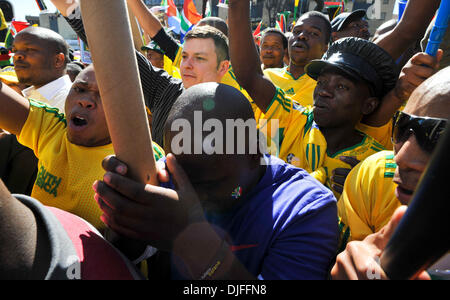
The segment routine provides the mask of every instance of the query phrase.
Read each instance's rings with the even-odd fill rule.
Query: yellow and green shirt
[[[369,157],[355,167],[349,174],[345,182],[343,192],[338,202],[338,213],[340,221],[341,239],[342,251],[348,241],[357,240],[362,240],[369,235],[378,231],[388,223],[393,213],[401,204],[395,195],[396,184],[392,181],[396,167],[394,160],[394,153],[391,151],[381,151]]]
[[[301,75],[300,77],[296,78],[288,71],[288,67],[283,68],[273,68],[264,70],[265,76],[269,78],[274,85],[282,89],[288,97],[297,102],[303,106],[313,106],[313,95],[317,82],[306,74]]]
[[[267,138],[268,149],[271,154],[279,157],[285,161],[298,167],[303,168],[322,183],[331,188],[332,183],[330,178],[334,169],[339,168],[350,168],[347,164],[339,160],[339,156],[354,156],[357,160],[362,160],[375,153],[384,150],[384,147],[371,137],[361,132],[362,137],[362,141],[358,144],[350,148],[345,149],[333,154],[327,152],[327,142],[313,118],[313,107],[304,107],[289,99],[279,87],[275,96],[268,108],[267,111],[260,120],[259,129]],[[335,196],[340,196],[335,192]]]
[[[38,165],[38,172],[31,196],[45,205],[56,207],[82,217],[99,230],[103,230],[105,226],[100,219],[102,212],[94,199],[94,193],[92,186],[95,180],[101,180],[105,172],[101,165],[102,160],[107,156],[114,153],[112,144],[96,147],[85,147],[72,144],[67,137],[67,122],[64,114],[59,113],[58,109],[50,107],[42,103],[30,100],[30,109],[28,117],[18,137],[20,143],[32,149],[39,160]],[[156,161],[164,155],[164,151],[154,142],[153,147]]]
[[[359,123],[355,128],[359,130],[372,137],[380,143],[385,149],[389,150],[393,150],[393,145],[391,140],[391,136],[393,124],[393,120],[392,120],[382,126],[378,127],[375,127],[371,126],[361,123]]]

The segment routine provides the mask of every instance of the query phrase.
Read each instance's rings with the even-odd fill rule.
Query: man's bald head
[[[49,29],[38,27],[30,27],[23,30],[16,35],[14,40],[12,49],[14,54],[13,61],[16,73],[20,83],[36,86],[34,88],[39,88],[65,75],[66,71],[67,63],[70,62],[68,46],[64,39],[57,33]]]
[[[419,116],[450,119],[450,67],[448,67],[435,74],[420,85],[412,94],[404,110],[407,113]]]
[[[186,90],[177,100],[174,104],[166,122],[165,131],[165,144],[167,152],[187,154],[245,154],[257,154],[250,150],[252,143],[256,143],[257,131],[253,111],[247,99],[236,89],[227,85],[211,82],[196,85]],[[184,142],[191,144],[190,148],[184,143],[181,151],[176,149],[180,144],[180,138],[184,138]],[[185,127],[190,127],[187,132]]]
[[[41,27],[37,27],[31,26],[19,32],[16,36],[16,38],[22,35],[30,35],[39,40],[44,42],[48,47],[48,51],[55,54],[60,53],[64,54],[65,58],[65,62],[66,64],[70,62],[69,51],[69,46],[65,40],[61,35],[54,31],[46,28]]]
[[[210,118],[216,118],[221,120],[230,119],[247,119],[254,118],[253,112],[249,103],[243,94],[236,89],[230,86],[213,82],[209,82],[196,85],[183,92],[174,104],[169,116],[168,120],[178,118],[192,118],[194,111],[202,111],[204,116]]]
[[[228,37],[228,26],[226,22],[222,19],[218,17],[208,17],[204,18],[198,22],[197,26],[203,26],[208,25],[213,27],[221,31],[224,35]]]
[[[202,83],[187,89],[176,101],[166,121],[164,140],[164,150],[168,153],[173,153],[191,181],[200,199],[205,210],[225,210],[230,208],[238,199],[233,198],[233,192],[238,187],[244,192],[249,190],[259,179],[265,171],[265,166],[261,162],[263,152],[258,144],[257,131],[253,111],[247,99],[236,89],[230,86],[216,83]]]

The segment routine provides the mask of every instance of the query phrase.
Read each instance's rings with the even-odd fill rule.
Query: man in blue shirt
[[[332,193],[304,171],[287,164],[252,147],[257,138],[256,125],[250,104],[242,94],[232,87],[215,83],[203,83],[195,86],[185,91],[176,102],[170,113],[165,126],[165,150],[168,154],[163,167],[158,170],[159,183],[173,188],[140,184],[126,177],[126,166],[110,156],[103,163],[106,173],[103,180],[95,183],[96,198],[103,212],[102,220],[114,231],[130,238],[141,240],[163,252],[170,253],[171,269],[170,279],[326,279],[337,250],[338,232],[336,201]],[[230,128],[231,123],[237,126]]]

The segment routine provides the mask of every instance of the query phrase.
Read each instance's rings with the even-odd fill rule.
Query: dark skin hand
[[[379,106],[373,113],[364,117],[362,123],[375,127],[382,126],[390,121],[397,110],[407,101],[414,90],[423,82],[434,74],[439,70],[439,64],[443,56],[443,52],[440,48],[437,53],[436,58],[425,53],[417,53],[408,61],[402,69],[395,87],[384,97]]]
[[[104,213],[101,217],[102,221],[115,231],[128,237],[144,241],[160,249],[168,250],[172,248],[172,242],[181,231],[187,227],[193,215],[197,216],[196,221],[202,222],[203,211],[193,188],[181,167],[177,164],[175,159],[167,159],[167,165],[174,178],[176,189],[174,190],[151,185],[144,185],[121,175],[126,174],[127,168],[113,157],[108,157],[102,164],[106,171],[103,181],[94,182],[95,197]],[[159,179],[164,176],[159,173]],[[119,171],[119,174],[115,173],[115,169]]]
[[[346,156],[340,156],[339,159],[344,162],[351,166],[349,167],[351,168],[338,168],[334,169],[331,178],[332,183],[333,181],[332,188],[333,190],[341,194],[342,194],[345,181],[347,177],[350,172],[360,161],[355,158],[356,157]]]
[[[196,193],[184,170],[178,163],[174,155],[168,154],[166,158],[166,164],[157,164],[159,182],[169,182],[169,171],[176,186],[174,190],[151,185],[145,185],[134,181],[124,176],[127,172],[127,166],[112,156],[106,157],[102,164],[106,172],[102,181],[96,181],[93,186],[96,193],[95,198],[103,212],[101,219],[109,228],[122,235],[132,239],[144,241],[155,248],[172,252],[180,258],[184,263],[188,273],[183,275],[195,279],[200,278],[210,265],[222,247],[224,238],[220,237],[212,226],[205,220],[203,209]],[[253,279],[252,275],[242,265],[225,242],[225,248],[220,266],[213,275],[213,279]]]

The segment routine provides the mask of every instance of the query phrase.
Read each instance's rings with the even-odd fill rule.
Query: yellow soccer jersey
[[[350,165],[344,162],[339,159],[340,156],[351,156],[356,158],[357,160],[362,161],[368,157],[378,152],[385,150],[385,148],[373,138],[361,132],[360,132],[363,137],[362,141],[358,144],[352,147],[347,148],[332,154],[327,151],[321,168],[318,169],[314,172],[312,174],[315,178],[332,190],[337,200],[342,195],[331,188],[334,182],[331,179],[334,170],[338,168],[350,168]]]
[[[395,195],[396,184],[392,181],[396,167],[394,160],[394,155],[392,151],[381,151],[369,157],[354,168],[349,174],[345,183],[343,192],[338,202],[338,212],[340,220],[340,227],[343,237],[341,250],[349,240],[362,240],[367,236],[378,231],[388,223],[393,213],[401,204]]]
[[[393,124],[393,119],[386,124],[382,126],[378,127],[375,127],[360,123],[356,126],[357,129],[372,137],[382,145],[385,149],[389,150],[393,150],[393,145],[391,139],[392,130]]]
[[[266,111],[262,116],[259,123],[259,128],[261,132],[267,136],[267,144],[271,154],[279,157],[285,161],[296,166],[304,169],[310,173],[321,167],[326,150],[326,141],[319,129],[315,124],[313,120],[313,115],[311,107],[306,108],[287,97],[282,89],[277,88],[274,98]]]
[[[175,66],[170,58],[165,55],[164,56],[164,70],[170,75],[175,78],[181,79],[180,70],[179,72],[179,67]],[[180,51],[179,53],[181,53]]]
[[[70,143],[67,138],[67,124],[64,114],[60,114],[58,110],[41,103],[30,100],[30,111],[27,119],[18,138],[19,142],[32,149],[39,160],[38,165],[38,172],[31,196],[38,200],[45,205],[56,207],[82,217],[98,229],[102,230],[106,227],[99,218],[102,213],[94,198],[94,192],[92,188],[94,181],[102,179],[105,172],[101,165],[102,160],[107,156],[114,153],[112,144],[96,147],[84,147]],[[160,147],[153,143],[156,159],[160,158],[165,154]]]
[[[328,153],[327,148],[327,143],[319,128],[313,119],[313,107],[303,107],[288,98],[279,87],[277,92],[268,109],[260,123],[260,129],[267,137],[271,137],[267,142],[271,154],[279,157],[285,161],[296,166],[304,169],[321,182],[331,189],[332,184],[331,177],[335,168],[350,168],[347,164],[339,160],[339,156],[354,156],[357,160],[362,160],[375,153],[384,150],[384,147],[373,138],[361,132],[362,140],[359,144],[349,148],[341,150],[336,153]],[[340,195],[335,192],[337,199]]]
[[[294,78],[292,74],[288,71],[288,67],[283,68],[276,68],[268,69],[264,70],[265,76],[269,78],[275,85],[283,90],[287,96],[298,103],[303,106],[313,106],[313,95],[317,82],[306,74],[301,75],[299,78]]]

